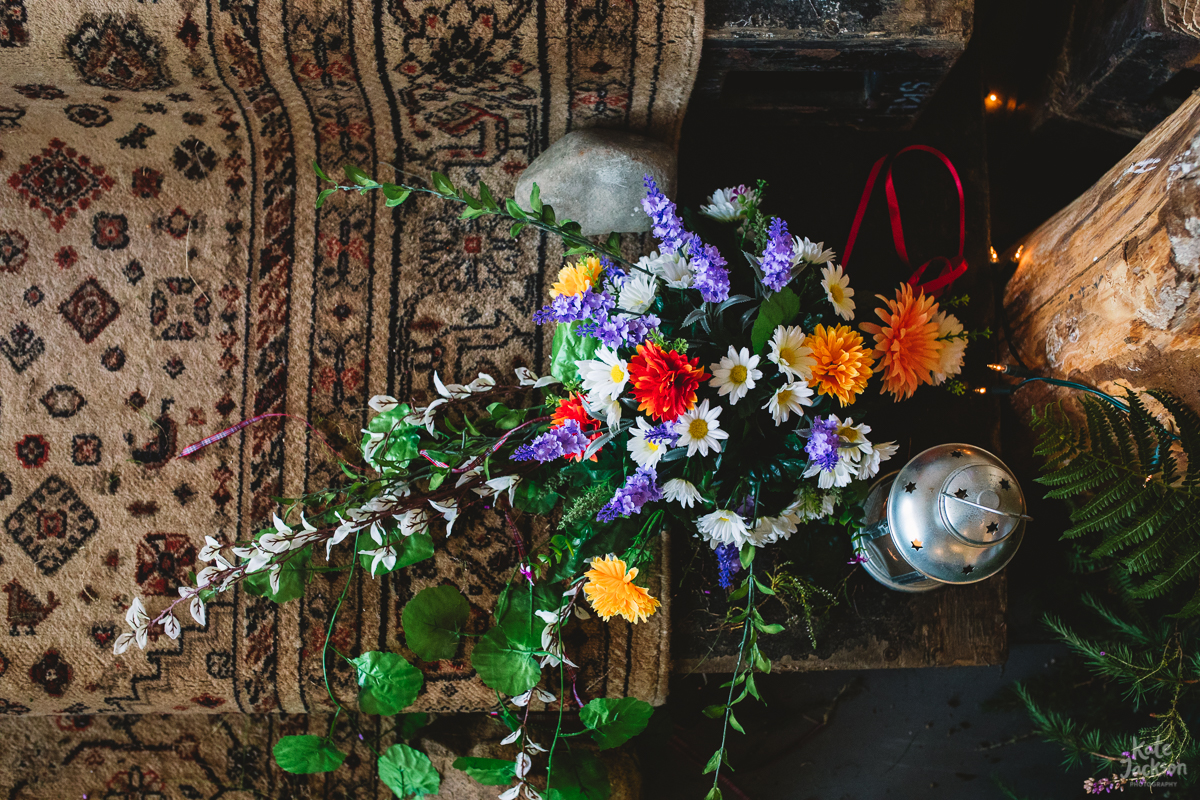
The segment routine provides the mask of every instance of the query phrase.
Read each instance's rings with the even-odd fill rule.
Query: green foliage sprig
[[[1046,497],[1075,501],[1071,514],[1072,526],[1062,534],[1065,539],[1092,537],[1091,557],[1115,559],[1116,567],[1131,575],[1130,596],[1139,599],[1159,598],[1181,589],[1189,595],[1178,615],[1185,617],[1200,615],[1200,493],[1200,417],[1173,394],[1154,390],[1146,393],[1163,405],[1173,421],[1177,434],[1153,417],[1138,394],[1127,391],[1124,409],[1089,398],[1081,400],[1087,424],[1076,429],[1060,408],[1049,407],[1040,415],[1034,412],[1033,425],[1041,434],[1035,450],[1052,468],[1037,481],[1051,488]],[[1181,473],[1175,446],[1186,456],[1187,469]]]

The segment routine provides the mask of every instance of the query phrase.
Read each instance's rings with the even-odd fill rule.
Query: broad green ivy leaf
[[[547,800],[606,800],[612,794],[606,768],[602,761],[594,755],[582,750],[556,752],[552,771],[548,777]]]
[[[350,660],[357,668],[357,681],[360,687],[359,696],[359,707],[364,713],[388,716],[397,714],[416,701],[423,684],[423,674],[399,654],[375,651],[370,651]]]
[[[455,586],[444,585],[425,589],[412,598],[405,606],[402,613],[402,622],[407,646],[419,657],[427,662],[453,658],[457,651],[463,629],[469,617],[470,609],[467,600]]]
[[[438,172],[432,172],[432,181],[436,190],[444,194],[452,196],[456,194],[456,190],[451,180],[443,174]]]
[[[486,686],[511,696],[520,695],[532,688],[540,678],[540,670],[537,663],[528,652],[516,649],[509,643],[503,629],[496,626],[476,643],[471,656],[472,665]]]
[[[551,374],[566,384],[578,380],[578,369],[575,362],[579,360],[591,360],[599,348],[601,342],[593,337],[584,336],[577,331],[582,322],[577,322],[557,324],[552,344]]]
[[[628,697],[624,698],[595,698],[580,710],[580,720],[588,728],[592,730],[592,736],[601,750],[619,746],[643,731],[648,724],[653,713],[653,707],[648,703],[637,698]]]
[[[304,593],[305,587],[311,576],[309,569],[312,555],[312,548],[310,544],[290,557],[281,567],[278,593],[271,590],[269,575],[269,569],[263,569],[250,575],[243,581],[249,593],[268,598],[277,603],[284,603],[301,597]]]
[[[385,467],[404,468],[410,461],[418,456],[420,435],[424,431],[423,427],[404,424],[403,419],[412,411],[408,405],[402,403],[392,410],[373,416],[366,427],[369,432],[385,434],[386,438],[383,442],[373,447],[370,446],[370,437],[364,433],[360,446],[365,461],[375,469],[381,469]]]
[[[506,786],[512,783],[516,778],[515,763],[510,760],[488,758],[460,757],[453,762],[453,767],[464,772],[470,777],[482,785],[493,786]]]
[[[382,185],[382,191],[386,199],[385,206],[390,207],[397,206],[404,202],[410,195],[411,191],[395,184],[386,183]]]
[[[434,546],[432,536],[427,532],[416,533],[406,538],[397,532],[385,537],[385,542],[389,542],[397,548],[398,556],[395,566],[389,569],[380,564],[375,575],[382,575],[397,571],[420,561],[434,557]],[[374,550],[379,546],[365,532],[359,539],[359,550]],[[374,556],[360,555],[360,565],[369,572]]]
[[[347,164],[342,167],[348,179],[360,186],[371,186],[375,184],[374,180],[365,174],[361,169],[356,166]]]
[[[412,798],[419,800],[426,795],[436,795],[440,788],[440,777],[427,755],[404,744],[394,744],[378,760],[378,773],[381,781],[391,789],[396,796],[405,800]]]
[[[541,648],[541,634],[547,624],[534,613],[540,610],[557,610],[561,604],[561,595],[544,583],[531,587],[526,581],[509,585],[497,599],[495,614],[498,626],[503,629],[511,646],[521,649],[534,650]]]
[[[751,332],[752,344],[752,352],[761,354],[777,326],[791,323],[799,313],[800,307],[799,299],[790,288],[784,288],[763,302]]]
[[[310,735],[282,736],[274,747],[273,751],[275,760],[279,767],[287,772],[295,774],[308,774],[330,772],[338,768],[346,758],[346,754],[341,752],[325,737]]]

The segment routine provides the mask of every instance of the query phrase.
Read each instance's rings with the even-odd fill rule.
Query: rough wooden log
[[[838,3],[782,2],[778,0],[708,0],[706,7],[706,34],[693,102],[741,110],[776,110],[789,112],[790,121],[809,115],[816,124],[845,124],[872,129],[900,128],[910,124],[966,46],[971,33],[974,0],[848,0]]]
[[[1168,116],[1194,88],[1200,85],[1200,75],[1195,68],[1200,57],[1200,2],[1196,0],[1127,0],[1100,3],[1093,0],[1075,0],[1068,35],[1052,76],[1046,112],[1127,135],[1141,137]]]
[[[1020,243],[1018,265],[1005,290],[1004,305],[1010,342],[1022,362],[1043,374],[1088,383],[1110,391],[1120,385],[1171,390],[1200,409],[1200,189],[1200,94],[1192,96],[1090,189]],[[1015,395],[1020,408],[1043,404],[1053,392],[1033,386]]]

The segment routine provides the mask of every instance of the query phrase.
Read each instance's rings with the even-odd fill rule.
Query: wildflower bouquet
[[[665,526],[694,534],[717,561],[720,584],[737,606],[727,620],[743,637],[728,701],[706,712],[740,731],[732,706],[757,692],[753,674],[771,669],[757,638],[783,629],[765,622],[756,604],[774,589],[754,574],[755,553],[842,509],[841,518],[851,521],[863,489],[898,448],[870,440],[871,428],[851,415],[854,404],[875,386],[899,401],[922,385],[944,383],[960,371],[967,337],[960,322],[920,289],[905,283],[875,311],[878,321],[853,326],[857,307],[850,279],[823,245],[792,235],[786,223],[761,211],[764,185],[718,190],[700,210],[708,236],[686,229],[674,203],[647,177],[644,205],[660,248],[635,262],[622,257],[616,236],[601,244],[583,236],[577,223],[558,220],[535,186],[527,205],[497,200],[483,183],[473,195],[436,172],[429,187],[377,182],[352,165],[344,168],[348,184],[336,183],[314,164],[318,177],[333,185],[319,193],[318,207],[335,191],[380,191],[392,207],[421,192],[464,204],[463,219],[506,216],[514,237],[529,227],[561,237],[568,259],[532,322],[555,326],[549,375],[522,368],[505,384],[484,373],[464,385],[433,378],[437,396],[425,405],[379,395],[361,442],[362,464],[346,466],[346,484],[290,500],[269,528],[250,541],[226,544],[208,536],[201,557],[208,564],[174,604],[151,619],[139,600],[128,611],[132,631],[117,639],[115,652],[145,644],[152,625],[175,638],[182,628],[173,608],[186,603],[196,623],[204,624],[206,599],[237,584],[281,603],[303,594],[315,557],[347,571],[346,589],[361,571],[377,577],[432,557],[436,539],[480,514],[500,515],[519,562],[495,610],[495,627],[473,642],[469,661],[481,680],[498,693],[498,713],[517,752],[513,760],[461,759],[455,765],[482,782],[505,787],[501,800],[540,797],[530,778],[535,760],[545,755],[551,797],[607,797],[602,770],[589,768],[584,749],[563,750],[564,737],[589,733],[600,750],[621,744],[645,728],[652,709],[636,698],[582,700],[573,682],[578,666],[564,646],[564,632],[580,614],[643,622],[661,605],[638,581]],[[402,611],[406,646],[421,661],[454,658],[463,644],[468,603],[454,587],[440,586],[417,593]],[[369,652],[346,658],[356,668],[361,711],[397,715],[417,698],[422,673],[399,653]],[[399,743],[380,756],[380,777],[400,796],[436,792],[439,778],[424,754]],[[343,757],[329,737],[286,737],[275,752],[281,768],[298,772],[335,769]],[[535,741],[526,717],[532,700],[559,706],[559,722],[545,746]],[[519,523],[533,516],[549,520],[549,533],[528,540]],[[562,711],[579,710],[578,732],[563,732]],[[715,787],[726,756],[723,746],[708,763]]]

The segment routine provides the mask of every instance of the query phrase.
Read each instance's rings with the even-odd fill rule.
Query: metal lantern
[[[891,589],[908,592],[930,591],[944,584],[975,583],[995,574],[1008,564],[1019,547],[1028,517],[1022,490],[1010,470],[995,456],[979,447],[963,444],[943,444],[919,453],[899,471],[881,477],[871,489],[865,504],[865,525],[861,540],[868,557],[863,566],[878,581]]]

